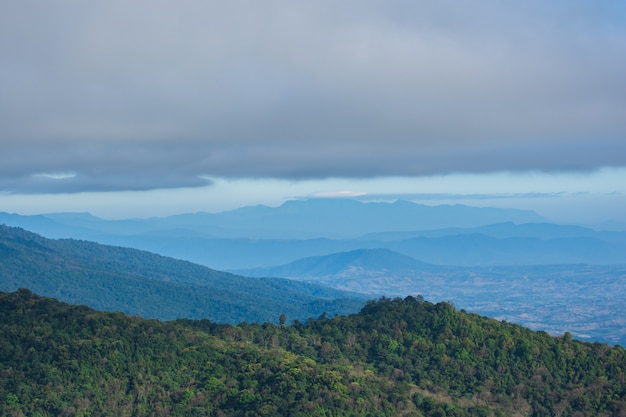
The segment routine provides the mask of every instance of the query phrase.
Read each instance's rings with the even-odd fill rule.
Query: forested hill
[[[0,225],[0,291],[14,291],[19,288],[28,288],[37,293],[71,303],[88,305],[99,310],[123,312],[148,318],[167,320],[179,318],[206,318],[219,322],[236,324],[243,321],[258,322],[277,322],[280,315],[285,314],[291,319],[305,319],[312,316],[316,317],[325,312],[331,315],[357,312],[366,300],[361,296],[324,287],[281,279],[265,279],[249,278],[210,269],[206,267],[138,250],[104,245],[71,239],[51,240],[21,229]]]
[[[412,297],[368,303],[359,314],[331,318],[323,317],[289,325],[258,324],[220,325],[205,320],[161,322],[113,313],[100,313],[83,306],[71,306],[21,290],[12,294],[0,293],[0,414],[4,416],[110,415],[121,416],[560,416],[623,416],[626,412],[626,353],[623,348],[575,341],[567,334],[557,338],[454,309],[449,303],[432,304]]]

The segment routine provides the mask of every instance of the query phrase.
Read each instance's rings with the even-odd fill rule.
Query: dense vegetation
[[[51,240],[21,229],[0,225],[0,291],[13,291],[23,287],[45,296],[76,304],[84,304],[103,311],[119,311],[148,318],[167,320],[179,318],[207,318],[217,322],[236,324],[244,321],[255,322],[276,321],[281,313],[300,319],[317,316],[326,310],[329,314],[345,314],[358,311],[366,301],[363,297],[319,286],[280,279],[266,279],[248,278],[214,270],[188,262],[165,257],[143,251],[69,239]]]
[[[315,318],[285,326],[285,316],[280,317],[281,324],[241,324],[237,326],[216,324],[207,320],[162,322],[127,316],[120,313],[101,313],[82,306],[71,306],[21,290],[13,294],[0,293],[0,414],[8,416],[277,416],[515,416],[626,416],[626,360],[624,348],[572,340],[570,334],[558,337],[456,310],[448,303],[433,304],[414,297],[369,302],[358,315]]]

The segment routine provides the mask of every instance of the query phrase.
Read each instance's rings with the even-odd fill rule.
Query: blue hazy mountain
[[[100,235],[93,239],[100,243],[118,246],[131,247],[197,263],[219,270],[270,266],[288,263],[301,258],[326,255],[337,252],[365,249],[386,248],[429,263],[443,265],[507,265],[571,263],[616,264],[625,263],[626,245],[586,238],[556,239],[515,238],[499,239],[479,234],[448,236],[437,238],[419,238],[396,241],[374,241],[319,239],[298,240],[222,239],[147,234],[131,236]]]
[[[31,216],[20,216],[0,213],[0,223],[22,227],[52,238],[77,238],[113,245],[137,248],[197,263],[220,270],[269,266],[285,264],[298,259],[360,249],[386,248],[428,263],[454,265],[486,265],[575,263],[608,264],[624,263],[626,259],[626,232],[604,232],[576,226],[550,224],[533,212],[516,210],[468,207],[460,205],[431,207],[403,201],[392,203],[364,203],[354,200],[314,199],[303,201],[289,201],[278,207],[255,206],[219,213],[194,213],[159,218],[116,220],[105,220],[83,213],[67,213]]]
[[[469,228],[444,228],[432,230],[400,231],[391,231],[365,234],[361,239],[366,240],[396,241],[422,237],[433,238],[462,235],[479,234],[501,239],[517,237],[545,239],[592,238],[609,242],[626,242],[626,231],[600,231],[580,226],[555,224],[543,222],[539,223],[527,223],[517,224],[513,222],[504,222]]]
[[[27,288],[40,294],[75,304],[83,304],[106,311],[121,311],[129,314],[166,320],[178,318],[207,318],[213,321],[230,323],[249,322],[276,322],[283,312],[291,319],[303,320],[326,312],[330,315],[357,312],[365,302],[363,296],[314,285],[280,279],[263,279],[249,278],[210,269],[206,267],[138,250],[103,245],[91,242],[68,239],[51,240],[18,228],[0,226],[0,291],[14,291],[20,288]]]
[[[433,264],[466,266],[491,265],[534,265],[587,263],[592,264],[626,264],[626,243],[614,243],[593,238],[577,237],[570,238],[548,239],[521,237],[513,237],[502,239],[476,233],[432,238],[418,238],[388,242],[385,246],[391,249]]]
[[[44,217],[64,226],[76,228],[82,232],[91,231],[93,235],[104,234],[120,234],[125,235],[144,234],[168,231],[184,231],[209,237],[232,238],[299,239],[325,237],[330,238],[351,238],[374,232],[422,230],[449,227],[474,227],[503,222],[524,223],[546,221],[533,211],[509,209],[473,207],[458,205],[426,206],[405,201],[390,203],[364,203],[354,200],[340,199],[289,200],[279,207],[253,206],[217,213],[197,213],[177,215],[161,218],[122,220],[104,220],[82,213],[76,214],[68,213],[48,215]],[[41,224],[41,220],[26,215],[19,219],[3,213],[0,217],[0,222],[43,233],[64,233],[63,229],[57,229]],[[75,237],[71,236],[48,236],[53,237]]]
[[[378,248],[376,249],[361,249],[345,252],[336,253],[324,256],[315,256],[297,260],[288,264],[274,267],[240,270],[239,272],[245,275],[261,277],[312,277],[335,276],[347,273],[357,275],[364,271],[373,271],[391,273],[401,273],[405,271],[412,271],[429,267],[429,265],[413,258],[387,249]]]
[[[427,206],[406,201],[367,203],[346,199],[312,199],[288,201],[275,209],[263,206],[247,207],[214,215],[217,224],[233,229],[241,230],[248,237],[256,237],[249,234],[256,230],[260,232],[259,237],[287,238],[330,237],[338,238],[357,237],[365,233],[378,231],[432,229],[444,227],[472,227],[506,221],[521,223],[545,220],[532,211],[492,208],[481,208],[458,205]]]

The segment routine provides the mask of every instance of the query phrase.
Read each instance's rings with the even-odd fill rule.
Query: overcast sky
[[[460,200],[457,194],[470,194],[474,202],[521,203],[533,195],[532,201],[565,201],[564,196],[589,196],[578,211],[585,211],[601,200],[610,205],[601,216],[617,218],[626,204],[626,1],[529,0],[521,2],[495,0],[423,1],[208,1],[200,0],[0,1],[0,211],[94,210],[106,206],[111,216],[133,215],[220,209],[248,203],[278,203],[287,198],[320,195],[394,195],[426,201]],[[154,210],[158,200],[171,211]]]

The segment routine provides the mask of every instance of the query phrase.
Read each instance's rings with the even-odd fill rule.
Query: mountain
[[[386,249],[361,249],[322,256],[309,257],[297,260],[288,264],[272,267],[235,270],[240,273],[258,277],[320,278],[329,276],[338,277],[345,275],[354,275],[386,273],[398,274],[403,272],[424,269],[430,266],[411,257]]]
[[[303,258],[356,250],[384,248],[433,264],[474,266],[481,265],[581,263],[598,264],[615,264],[624,262],[626,251],[626,232],[605,232],[574,226],[539,223],[542,219],[533,212],[460,206],[425,206],[403,201],[392,203],[363,203],[354,200],[314,199],[303,201],[289,201],[278,207],[254,206],[221,213],[192,213],[160,218],[116,220],[104,220],[85,213],[61,213],[32,216],[22,216],[0,213],[0,223],[24,228],[51,238],[69,238],[89,240],[108,245],[131,247],[197,263],[219,270],[270,267]]]
[[[328,238],[350,238],[369,233],[393,230],[408,230],[433,229],[445,227],[473,227],[507,221],[522,223],[544,221],[542,217],[531,211],[508,209],[471,207],[462,205],[427,206],[404,201],[392,203],[367,203],[346,199],[311,199],[307,200],[290,200],[278,207],[254,206],[218,213],[197,213],[177,215],[161,218],[118,220],[104,220],[82,213],[67,213],[17,217],[6,213],[0,213],[0,223],[21,227],[52,237],[89,238],[100,235],[144,235],[154,233],[187,231],[191,234],[214,238],[293,239]],[[74,227],[79,235],[66,235]],[[54,221],[48,224],[41,224],[45,219]],[[57,226],[62,224],[67,230]],[[90,230],[91,235],[84,235]],[[49,235],[45,232],[58,234]]]
[[[263,206],[247,207],[214,215],[217,223],[225,227],[241,230],[241,236],[265,238],[297,239],[319,237],[344,238],[357,237],[365,233],[380,231],[399,230],[434,229],[444,227],[471,227],[505,221],[512,221],[517,223],[541,221],[542,217],[531,211],[493,208],[482,208],[459,205],[428,206],[400,200],[393,203],[380,202],[366,203],[348,199],[310,199],[308,200],[290,200],[275,208],[270,208]],[[255,235],[254,231],[263,232]]]
[[[12,291],[23,287],[63,301],[84,304],[107,311],[118,311],[163,320],[179,318],[207,318],[218,322],[237,323],[244,321],[276,322],[281,314],[285,314],[291,319],[304,319],[326,312],[332,315],[357,311],[364,304],[363,296],[318,286],[279,279],[255,279],[217,271],[198,265],[138,250],[97,244],[92,242],[67,239],[50,240],[22,229],[0,226],[0,291]]]
[[[623,264],[626,260],[626,243],[616,243],[588,237],[580,237],[545,239],[530,237],[520,237],[496,238],[484,234],[474,233],[429,238],[423,237],[387,242],[384,246],[392,250],[412,256],[429,263],[444,265],[475,266],[502,265],[537,265],[586,263],[591,264]]]
[[[427,263],[443,265],[462,265],[467,266],[555,264],[575,263],[602,264],[623,264],[626,259],[626,243],[610,242],[593,238],[577,238],[549,239],[514,237],[501,239],[478,233],[426,238],[428,237],[390,241],[351,239],[219,239],[188,237],[122,236],[101,237],[100,242],[114,245],[135,247],[161,254],[187,260],[218,269],[226,270],[273,266],[287,263],[303,258],[357,250],[383,248],[406,255]]]
[[[305,258],[283,265],[232,271],[249,276],[264,277],[282,277],[365,294],[372,298],[421,294],[432,301],[452,301],[459,307],[470,311],[520,324],[533,329],[547,331],[552,334],[563,334],[566,330],[581,339],[626,345],[626,317],[621,306],[626,295],[626,265],[587,265],[583,264],[496,266],[447,266],[427,264],[401,254],[384,249],[363,249],[354,251]]]
[[[361,239],[365,241],[373,240],[384,241],[395,241],[419,238],[437,238],[464,235],[483,235],[499,239],[516,238],[532,238],[545,240],[577,238],[589,238],[614,243],[626,243],[626,231],[600,231],[573,225],[564,225],[548,223],[526,223],[518,224],[511,222],[504,222],[469,228],[444,228],[432,230],[402,231],[391,231],[365,234]]]
[[[113,415],[122,417],[187,416],[445,416],[618,416],[626,414],[626,351],[622,348],[576,341],[567,333],[558,337],[456,310],[450,303],[433,304],[414,297],[369,301],[357,315],[324,317],[290,325],[244,323],[235,327],[204,321],[181,320],[164,323],[116,313],[104,313],[37,296],[24,289],[14,293],[0,293],[0,414],[4,416]]]

